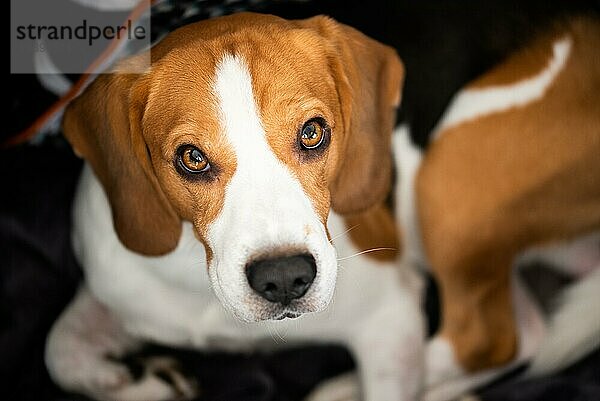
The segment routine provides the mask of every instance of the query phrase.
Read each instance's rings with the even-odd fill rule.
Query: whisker
[[[334,240],[339,238],[343,236],[352,230],[359,226],[359,224],[357,224],[349,228],[343,232],[339,234],[338,234],[330,239],[329,241],[331,244]]]
[[[283,331],[279,332],[278,330],[278,334],[280,338],[283,343],[287,343],[287,336],[289,331],[289,327],[282,327],[281,330]]]
[[[369,249],[347,256],[340,258],[336,259],[339,261],[346,260],[360,255],[377,251],[382,251],[386,250],[395,251],[397,250],[397,248],[387,247],[382,247],[378,248],[375,248]]]
[[[285,331],[283,333],[278,330],[276,330],[277,333],[279,337],[283,343],[287,343],[287,338],[286,340],[287,332],[287,331],[285,327],[283,327],[281,328]]]
[[[272,338],[277,344],[286,343],[286,341],[279,331],[279,329],[277,326],[273,326],[272,329],[273,329],[273,333],[271,333],[271,336]],[[277,338],[274,337],[273,334],[277,336]]]
[[[271,326],[267,326],[268,331],[269,335],[273,341],[274,343],[278,344],[278,340],[276,339],[274,334],[273,331],[274,330]]]

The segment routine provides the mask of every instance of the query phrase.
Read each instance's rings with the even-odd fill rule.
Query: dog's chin
[[[290,305],[284,306],[269,303],[270,305],[266,308],[257,312],[255,316],[255,321],[278,321],[288,319],[297,319],[304,315],[318,312],[320,311],[315,308],[305,305],[303,301],[297,301],[295,306],[293,301]]]
[[[236,319],[248,323],[256,323],[266,321],[278,321],[288,319],[295,319],[307,314],[319,312],[323,310],[327,306],[327,302],[316,303],[314,304],[307,299],[301,299],[293,301],[288,305],[284,306],[280,304],[270,302],[265,300],[253,292],[249,292],[244,296],[236,298],[228,298],[224,291],[216,291],[222,303]]]
[[[276,320],[292,319],[296,319],[302,316],[304,314],[300,312],[290,311],[286,311],[268,320]]]

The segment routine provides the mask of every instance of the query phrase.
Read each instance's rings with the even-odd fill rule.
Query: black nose
[[[287,305],[294,299],[302,297],[307,291],[311,285],[316,275],[316,263],[314,258],[310,255],[303,254],[298,255],[262,260],[252,263],[247,266],[246,274],[250,285],[259,295],[271,302]]]

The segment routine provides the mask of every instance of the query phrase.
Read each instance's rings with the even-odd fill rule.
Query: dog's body
[[[151,367],[142,381],[134,382],[115,358],[136,350],[142,340],[180,347],[246,349],[277,335],[292,343],[316,341],[343,342],[354,351],[363,381],[366,401],[415,399],[420,383],[423,330],[418,304],[419,280],[410,270],[401,272],[394,263],[397,245],[393,217],[383,204],[392,180],[390,145],[394,114],[399,102],[403,68],[392,50],[324,17],[294,22],[255,14],[239,14],[183,27],[153,48],[151,69],[140,75],[117,73],[98,78],[66,111],[63,130],[76,151],[87,159],[74,208],[74,238],[76,253],[85,271],[85,283],[47,338],[46,363],[53,378],[65,388],[102,399],[150,401],[194,396],[193,386],[177,373],[172,376],[172,385],[160,380]],[[388,262],[371,260],[359,251],[392,251]],[[333,297],[333,304],[326,312],[304,316],[298,321],[268,323],[324,309]],[[352,214],[347,221],[329,210]],[[338,260],[343,269],[337,274]]]
[[[598,232],[600,225],[600,68],[597,55],[600,50],[600,22],[592,17],[572,19],[547,30],[494,68],[467,85],[456,95],[432,134],[431,141],[424,153],[411,145],[405,134],[398,136],[394,150],[404,187],[398,200],[399,225],[404,228],[405,246],[411,251],[405,256],[418,264],[429,266],[440,287],[442,312],[441,329],[428,346],[426,361],[428,399],[451,399],[467,389],[490,380],[506,370],[533,357],[532,372],[539,374],[554,371],[597,347],[600,336],[600,322],[594,310],[599,301],[600,241]],[[569,274],[578,283],[567,291],[549,320],[549,326],[513,268],[521,260],[547,260]]]

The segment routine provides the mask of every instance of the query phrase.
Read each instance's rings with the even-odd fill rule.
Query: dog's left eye
[[[178,148],[177,153],[177,164],[184,172],[193,174],[206,172],[210,169],[210,165],[207,159],[200,149],[192,145],[183,145]]]
[[[322,146],[325,141],[327,128],[324,122],[320,119],[316,118],[308,121],[304,124],[299,134],[299,139],[301,147],[306,150],[311,150],[316,149]]]

